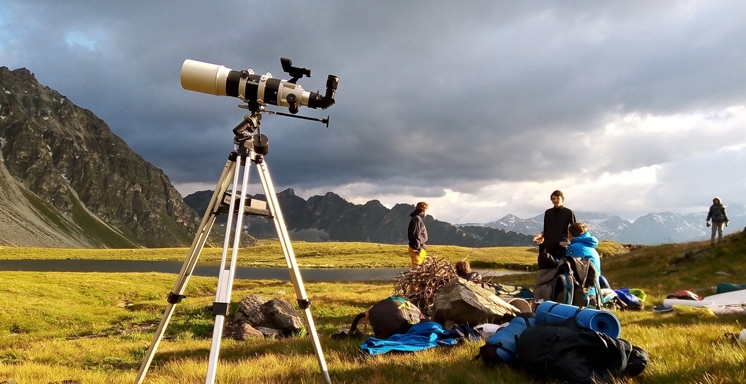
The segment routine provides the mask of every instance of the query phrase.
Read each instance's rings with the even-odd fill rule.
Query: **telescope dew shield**
[[[180,76],[182,88],[187,90],[219,96],[228,96],[226,88],[229,76],[232,78],[236,76],[231,74],[232,70],[223,66],[216,65],[187,59],[183,63]],[[238,96],[236,94],[229,96]]]

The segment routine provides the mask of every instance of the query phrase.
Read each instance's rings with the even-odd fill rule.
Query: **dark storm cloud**
[[[175,184],[198,183],[213,184],[232,145],[232,130],[246,112],[237,108],[239,100],[184,91],[178,82],[182,60],[191,59],[288,78],[280,69],[279,57],[290,57],[295,65],[311,69],[313,75],[298,82],[308,91],[323,91],[327,73],[340,76],[337,104],[325,111],[301,109],[301,115],[332,118],[328,129],[317,123],[265,114],[261,130],[270,138],[270,163],[277,188],[340,192],[352,184],[365,184],[366,198],[439,197],[449,190],[476,196],[504,182],[512,189],[527,188],[525,194],[545,197],[546,189],[580,176],[590,184],[606,173],[614,174],[664,163],[676,169],[676,162],[744,140],[740,135],[727,142],[696,130],[609,134],[607,126],[632,117],[696,115],[744,105],[746,93],[744,5],[738,2],[603,3],[591,2],[566,3],[485,1],[415,3],[388,1],[251,2],[43,1],[7,1],[0,22],[0,66],[29,68],[38,79],[99,116],[138,153],[165,171]],[[484,197],[501,201],[515,198],[495,192]],[[512,213],[493,210],[484,215]]]

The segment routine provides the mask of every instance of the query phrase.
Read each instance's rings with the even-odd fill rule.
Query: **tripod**
[[[219,351],[225,320],[228,314],[244,215],[248,214],[265,216],[273,219],[278,237],[281,243],[289,272],[291,281],[294,286],[298,305],[304,312],[309,333],[312,339],[320,368],[327,384],[331,383],[323,353],[310,310],[310,301],[307,297],[277,198],[264,157],[268,152],[268,138],[258,132],[263,107],[255,106],[251,115],[246,115],[241,123],[233,129],[235,149],[230,154],[218,182],[174,287],[168,298],[168,305],[137,376],[136,384],[142,383],[177,304],[183,299],[186,286],[218,214],[229,213],[227,222],[215,300],[211,309],[215,320],[205,384],[213,384],[215,380]],[[266,196],[266,202],[258,201],[247,197],[250,163],[255,164]],[[241,180],[241,195],[237,199],[236,192]],[[232,242],[232,252],[228,260],[228,249]],[[232,179],[232,193],[227,191]],[[236,220],[235,229],[232,232],[234,216]]]

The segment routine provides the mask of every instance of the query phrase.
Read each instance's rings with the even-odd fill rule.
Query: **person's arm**
[[[415,219],[410,222],[409,231],[409,246],[416,251],[419,251],[423,245],[421,235],[424,224],[422,220]]]

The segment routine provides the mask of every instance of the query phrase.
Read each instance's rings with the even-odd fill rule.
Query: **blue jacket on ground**
[[[368,352],[372,356],[383,354],[391,351],[408,352],[412,352],[419,351],[439,346],[452,346],[462,342],[464,338],[444,329],[439,323],[432,321],[424,321],[412,326],[406,334],[395,334],[384,340],[370,337],[360,346],[361,350]]]
[[[567,256],[590,259],[596,270],[597,274],[596,282],[598,282],[598,278],[601,274],[601,269],[600,256],[595,249],[599,242],[597,238],[593,236],[587,231],[582,234],[572,238],[567,249]],[[592,295],[595,294],[595,287],[588,293]]]

